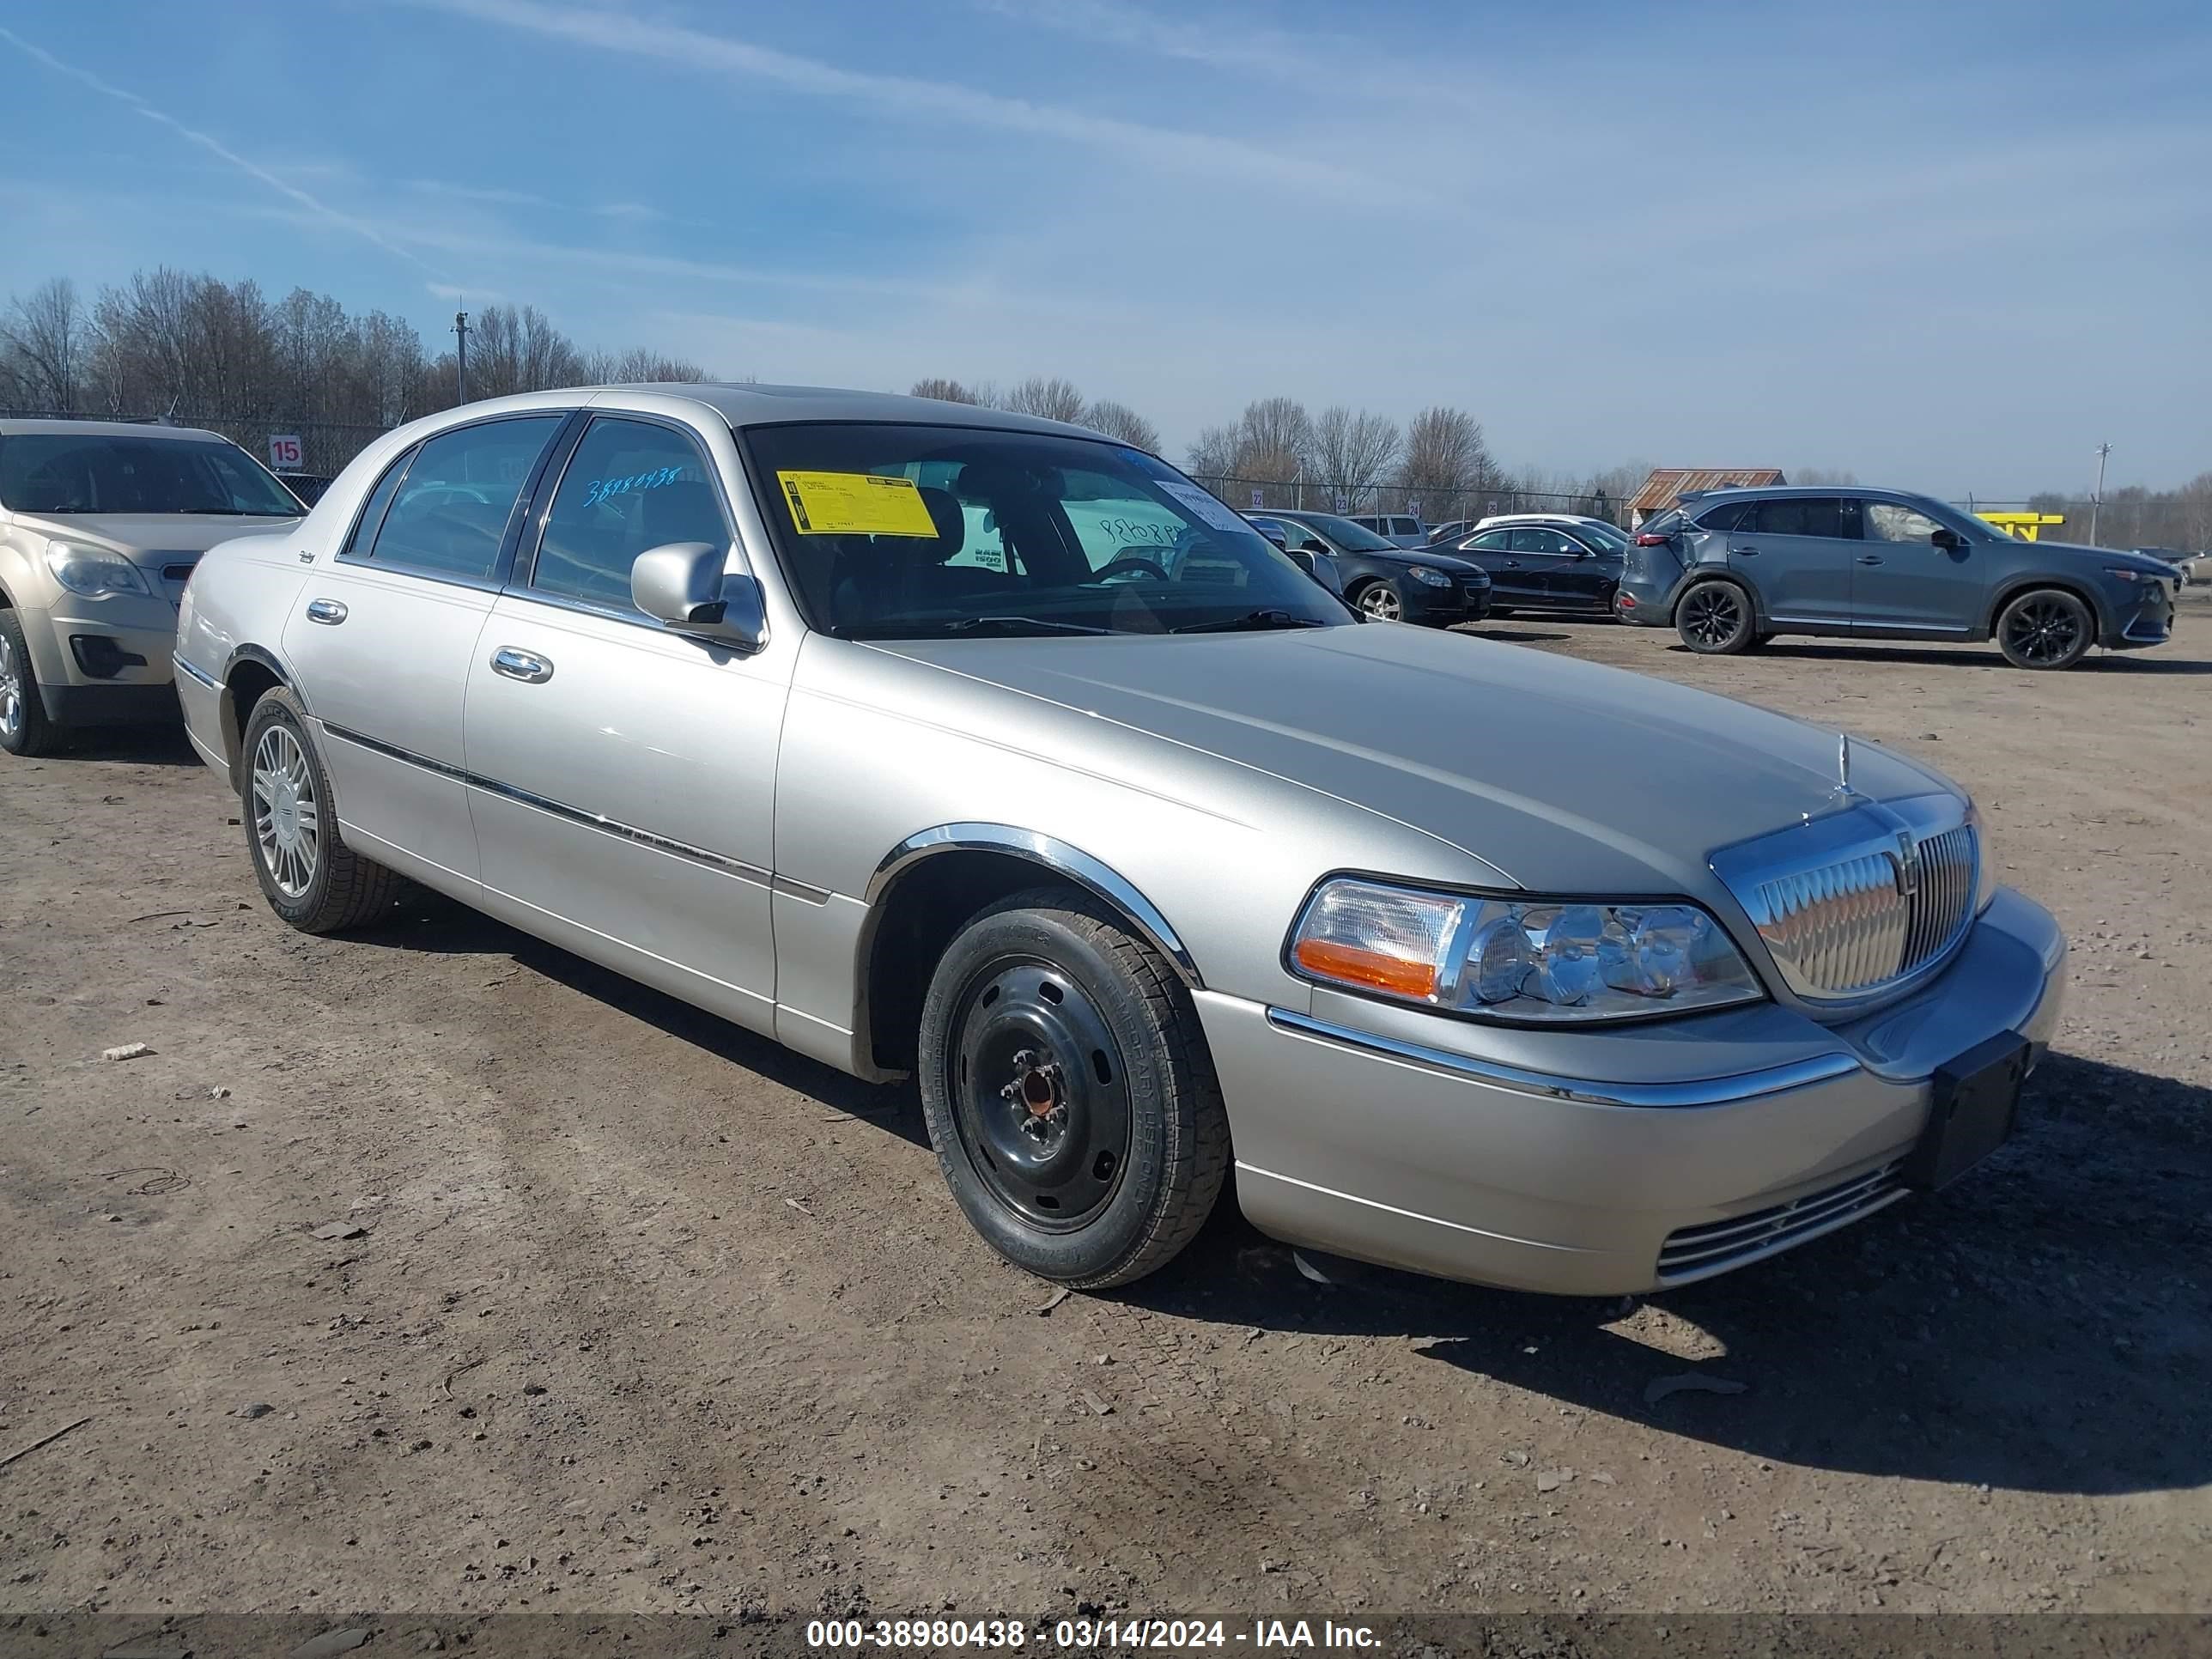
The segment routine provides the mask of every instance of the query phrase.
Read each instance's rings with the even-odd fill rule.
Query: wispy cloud
[[[1399,179],[1371,176],[1328,161],[1280,152],[1239,139],[1167,128],[1004,95],[957,83],[851,70],[735,38],[613,12],[541,3],[541,0],[415,0],[436,9],[586,48],[676,64],[700,73],[745,76],[799,94],[854,105],[873,117],[891,115],[1055,139],[1145,159],[1178,173],[1194,172],[1308,194],[1318,188],[1360,192],[1370,201],[1409,204],[1428,203],[1430,196]]]
[[[321,221],[352,233],[398,258],[437,274],[420,256],[392,241],[376,226],[333,207],[315,196],[234,150],[212,136],[188,125],[131,92],[63,60],[1,25],[0,38],[43,64],[126,106],[145,118],[168,130],[293,201]]]

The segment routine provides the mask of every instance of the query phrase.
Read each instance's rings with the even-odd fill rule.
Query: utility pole
[[[2095,491],[2092,498],[2092,514],[2089,540],[2092,546],[2098,545],[2097,536],[2099,514],[2105,483],[2106,459],[2112,447],[2109,442],[2101,442],[2096,451],[2099,459],[2099,471]]]
[[[457,371],[457,402],[465,404],[468,400],[467,380],[467,352],[468,319],[466,312],[457,312],[453,327],[457,338],[456,366]]]

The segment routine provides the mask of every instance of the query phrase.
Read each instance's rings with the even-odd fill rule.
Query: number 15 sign
[[[271,470],[281,471],[299,470],[303,463],[304,448],[301,438],[296,434],[270,434],[267,443]]]

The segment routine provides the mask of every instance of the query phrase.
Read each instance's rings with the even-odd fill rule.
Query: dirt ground
[[[1656,632],[1526,621],[1468,630],[1692,683],[1833,724],[1932,760],[1976,792],[2009,878],[2058,913],[2076,952],[2069,1019],[2011,1146],[1963,1184],[1741,1274],[1634,1304],[1542,1300],[1381,1273],[1323,1288],[1229,1212],[1170,1273],[1118,1296],[1060,1300],[987,1251],[942,1189],[911,1088],[869,1089],[441,901],[374,935],[325,941],[289,933],[258,901],[236,814],[179,739],[110,741],[45,763],[0,758],[0,1456],[85,1420],[0,1468],[0,1610],[411,1609],[1012,1613],[1586,1609],[2212,1609],[2212,610],[2193,589],[2174,645],[2053,677],[2012,672],[1992,651],[1788,644],[1754,658],[1698,660]],[[1746,1387],[1644,1401],[1649,1383],[1692,1367]]]

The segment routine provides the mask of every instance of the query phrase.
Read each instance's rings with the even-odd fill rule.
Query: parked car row
[[[2057,1029],[2067,947],[2047,913],[1995,882],[1974,804],[1927,766],[1760,709],[1583,662],[1365,620],[1490,602],[1484,568],[1317,514],[1237,515],[1167,464],[1091,432],[996,410],[870,394],[703,385],[544,392],[448,410],[370,443],[304,520],[208,434],[168,435],[127,465],[0,438],[10,627],[36,610],[42,663],[82,635],[123,641],[145,685],[172,659],[191,743],[237,808],[253,878],[275,915],[308,933],[389,925],[410,880],[866,1079],[915,1077],[942,1174],[970,1224],[1007,1261],[1072,1286],[1120,1285],[1160,1267],[1194,1238],[1225,1188],[1259,1227],[1289,1242],[1431,1273],[1539,1291],[1607,1296],[1686,1283],[1761,1260],[1954,1179],[2007,1138],[2021,1085]],[[204,493],[186,498],[232,532],[171,588],[151,580],[177,522],[108,516],[176,506],[144,490],[191,464]]]

